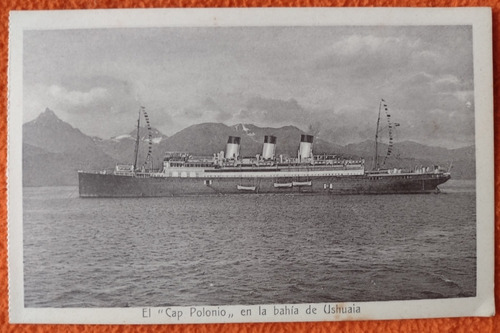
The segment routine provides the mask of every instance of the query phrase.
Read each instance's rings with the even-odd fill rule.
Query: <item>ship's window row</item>
[[[179,172],[175,171],[170,173],[137,173],[139,174],[128,173],[124,174],[115,172],[116,175],[127,176],[134,176],[140,178],[162,178],[171,177],[175,178],[179,177],[182,178],[201,178],[199,177],[208,178],[265,178],[288,177],[304,177],[311,176],[310,174],[292,174],[282,175],[268,174],[260,175],[250,174],[212,174],[208,173],[188,172]],[[321,176],[335,177],[337,178],[345,176],[350,176],[361,175],[358,173],[344,173],[340,174],[336,173],[322,173],[320,174],[313,174],[312,176]],[[369,179],[381,179],[384,177],[369,177]],[[411,178],[411,176],[401,176],[397,178]],[[432,175],[432,177],[439,177],[436,175]]]
[[[311,176],[310,174],[295,174],[279,175],[279,176],[271,174],[260,175],[250,174],[211,174],[207,173],[185,172],[173,172],[170,173],[161,174],[157,175],[152,174],[157,177],[168,177],[195,178],[199,177],[210,178],[263,178],[288,177],[300,177]],[[340,177],[344,176],[361,175],[358,173],[344,173],[340,174],[328,173],[323,174],[316,174],[312,176],[320,176]],[[371,177],[371,179],[379,179],[382,177]],[[146,175],[138,175],[144,177]]]
[[[391,179],[410,179],[413,177],[410,175],[406,175],[402,176],[391,176]],[[386,177],[384,176],[372,176],[368,178],[371,180],[378,180],[383,179]],[[435,177],[434,175],[431,177]]]

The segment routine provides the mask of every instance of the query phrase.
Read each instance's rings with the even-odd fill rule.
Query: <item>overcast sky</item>
[[[148,110],[152,125],[169,136],[190,125],[205,122],[221,122],[226,124],[251,123],[261,126],[295,125],[304,130],[310,128],[321,137],[339,144],[343,144],[373,139],[380,98],[386,99],[392,120],[401,124],[396,135],[396,141],[409,140],[451,148],[474,144],[474,107],[472,53],[472,31],[470,26],[397,27],[393,26],[370,27],[298,27],[113,29],[30,31],[24,33],[24,122],[32,120],[48,107],[61,118],[87,134],[107,138],[129,132],[133,129],[140,104]]]

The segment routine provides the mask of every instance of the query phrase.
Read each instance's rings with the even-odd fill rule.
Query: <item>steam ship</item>
[[[398,125],[390,120],[385,101],[381,99],[376,131],[374,163],[371,170],[365,170],[365,159],[348,159],[335,155],[314,155],[313,150],[314,136],[306,134],[301,135],[296,156],[292,157],[275,154],[278,138],[273,135],[266,135],[263,140],[262,153],[252,157],[244,157],[240,155],[241,137],[229,136],[225,151],[221,151],[207,157],[194,157],[188,152],[166,152],[161,169],[157,170],[148,170],[143,166],[138,168],[139,134],[141,114],[143,114],[149,130],[151,129],[148,116],[144,108],[140,108],[139,113],[135,151],[135,160],[133,165],[117,165],[113,171],[78,171],[80,197],[153,197],[255,193],[337,195],[348,194],[394,194],[433,193],[439,191],[438,186],[450,179],[450,172],[437,166],[413,168],[409,170],[395,168],[382,169],[383,162],[379,155],[379,135],[382,127],[389,131],[389,142],[384,160],[392,153],[392,129]],[[146,161],[151,158],[151,134],[149,134],[149,149]],[[386,125],[382,126],[381,119],[385,110]]]

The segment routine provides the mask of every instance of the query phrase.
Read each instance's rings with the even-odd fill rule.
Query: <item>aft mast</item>
[[[137,133],[135,147],[135,151],[134,156],[135,154],[134,165],[134,171],[136,171],[137,165],[139,148],[140,134],[140,125],[141,111],[143,111],[144,107],[141,106],[138,113],[137,128]]]
[[[378,140],[380,121],[380,117],[381,113],[382,103],[385,102],[382,98],[379,104],[379,107],[377,123],[375,138],[375,152],[373,166],[373,170],[374,170],[378,169],[379,165],[378,164]]]

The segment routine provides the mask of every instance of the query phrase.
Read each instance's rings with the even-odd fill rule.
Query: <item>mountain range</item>
[[[126,134],[107,139],[88,136],[57,117],[53,111],[47,109],[35,119],[23,125],[23,186],[44,186],[77,185],[77,170],[92,170],[113,169],[116,164],[133,164],[137,133],[137,128]],[[241,156],[252,156],[261,153],[264,135],[273,135],[277,137],[276,155],[296,156],[301,134],[306,134],[297,127],[289,126],[278,128],[259,127],[251,124],[240,124],[229,126],[219,123],[203,123],[190,126],[169,137],[154,129],[139,128],[140,150],[138,161],[144,162],[150,144],[151,146],[153,168],[159,168],[165,151],[185,151],[196,156],[206,156],[224,150],[228,136],[241,136]],[[386,166],[411,168],[422,165],[427,166],[438,164],[442,166],[453,164],[452,177],[460,179],[475,178],[475,151],[474,146],[456,149],[433,147],[409,141],[397,142],[392,149],[392,156],[386,160]],[[374,140],[342,146],[315,137],[314,146],[314,154],[327,153],[341,155],[347,157],[361,157],[365,158],[367,168],[371,167],[374,153]],[[388,145],[380,144],[379,155],[385,155]],[[151,132],[151,145],[149,141],[149,132]]]

